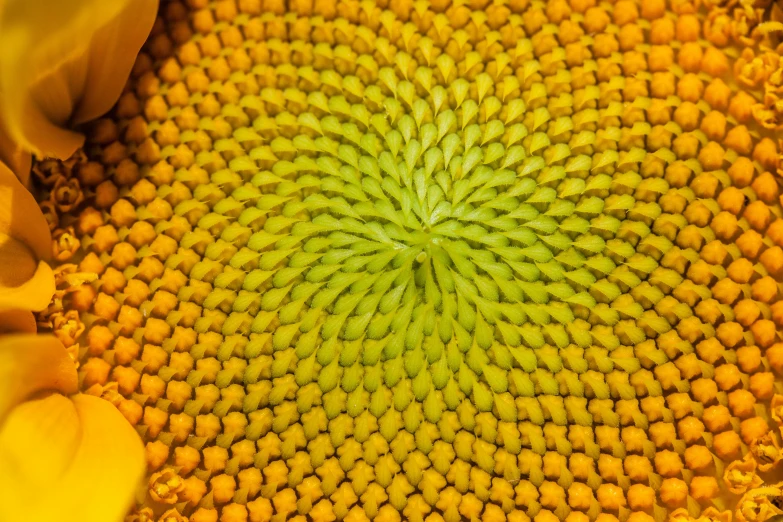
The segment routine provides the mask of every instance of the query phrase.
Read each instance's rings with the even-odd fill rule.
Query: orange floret
[[[80,214],[77,228],[80,233],[87,235],[93,234],[100,226],[104,225],[104,219],[102,213],[96,209],[92,208],[88,208],[83,211]]]
[[[96,384],[103,385],[107,383],[111,367],[105,360],[95,357],[91,357],[80,366],[80,372],[83,376],[83,386],[88,387]]]
[[[742,258],[740,258],[730,264],[727,270],[728,276],[736,283],[744,284],[749,281],[753,273],[753,263],[749,260]]]
[[[726,431],[715,435],[713,442],[713,449],[718,457],[719,457],[725,461],[738,456],[741,449],[741,443],[739,435],[734,431]]]
[[[701,439],[704,432],[704,425],[700,420],[693,416],[689,416],[681,420],[677,423],[678,433],[681,439],[690,444],[698,441]]]
[[[777,147],[774,141],[766,137],[757,142],[753,150],[753,160],[758,161],[762,166],[764,168],[771,171],[776,171],[780,165],[780,155]]]
[[[124,335],[132,335],[135,330],[141,326],[143,319],[141,312],[137,308],[131,307],[127,305],[123,305],[120,309],[116,322],[121,326],[121,333]]]
[[[724,364],[715,368],[715,374],[714,378],[721,390],[726,391],[730,390],[740,384],[741,378],[741,374],[735,364]]]
[[[602,33],[594,36],[593,53],[596,58],[604,58],[619,50],[619,44],[614,35]]]
[[[683,44],[678,53],[678,64],[687,72],[698,72],[701,67],[701,63],[703,59],[703,51],[700,45],[696,42],[691,41]]]
[[[742,89],[732,96],[728,109],[730,114],[738,121],[742,123],[748,122],[752,118],[753,108],[757,101],[749,94]]]
[[[760,199],[749,204],[746,208],[743,216],[753,228],[759,231],[762,231],[766,229],[772,217],[769,207]]]
[[[117,382],[118,390],[120,393],[127,396],[135,392],[140,382],[141,375],[134,369],[130,367],[119,366],[115,366],[111,374],[113,380]]]
[[[614,23],[619,26],[623,26],[627,24],[632,24],[637,21],[639,14],[636,4],[630,0],[620,0],[614,5],[613,14]]]
[[[674,139],[673,146],[673,151],[680,159],[686,159],[695,158],[698,154],[700,144],[697,136],[690,133],[684,133]]]
[[[692,14],[683,14],[677,18],[676,29],[677,40],[684,42],[696,41],[699,37],[700,33],[701,24],[696,16]]]
[[[667,17],[659,18],[652,21],[650,25],[650,43],[658,45],[663,45],[667,44],[673,40],[675,35],[675,26],[673,20]]]
[[[114,340],[114,333],[106,326],[97,325],[88,330],[87,338],[90,355],[99,356],[105,351],[110,348]]]
[[[780,193],[777,181],[772,174],[768,172],[764,172],[755,178],[751,186],[760,200],[768,204],[774,204],[780,196]]]
[[[738,158],[729,168],[727,172],[731,178],[734,186],[741,188],[745,187],[751,184],[755,173],[755,169],[750,159],[744,156]]]
[[[248,509],[244,504],[232,503],[222,507],[220,522],[247,522],[248,518]],[[334,518],[329,519],[320,517],[316,519],[316,514],[313,512],[313,520],[320,522],[324,520],[331,522]]]
[[[698,471],[703,470],[709,467],[713,464],[713,457],[709,450],[704,446],[693,445],[695,446],[689,446],[685,451],[684,457],[686,466],[691,470]]]
[[[712,379],[702,378],[691,382],[691,393],[695,399],[703,404],[708,404],[714,401],[717,396],[718,389],[716,384]]]
[[[684,131],[691,131],[699,127],[701,113],[697,106],[693,102],[686,101],[677,108],[674,113],[674,120],[681,126]]]
[[[665,14],[666,10],[666,4],[665,0],[649,0],[651,1],[641,3],[641,16],[648,20],[654,20],[661,17]]]
[[[684,504],[688,495],[688,486],[685,482],[678,478],[667,478],[662,481],[659,492],[661,501],[667,506],[671,508],[680,506]]]
[[[634,484],[629,488],[627,493],[628,505],[631,509],[648,510],[655,504],[656,496],[656,492],[651,487],[641,484]]]
[[[215,509],[199,508],[188,518],[189,522],[218,522],[218,511]]]
[[[725,75],[729,70],[729,64],[728,59],[724,52],[714,47],[710,46],[705,51],[701,61],[701,71],[702,71],[714,77],[719,77]]]
[[[111,262],[114,267],[119,270],[124,270],[135,263],[137,259],[137,251],[131,244],[123,242],[116,245],[111,252]],[[111,269],[108,269],[107,274],[111,273]]]
[[[703,117],[700,128],[707,136],[710,140],[721,140],[724,138],[726,131],[726,124],[727,126],[725,115],[720,111],[715,110],[711,111]],[[707,89],[709,90],[709,85]]]
[[[648,481],[650,475],[653,471],[653,466],[650,459],[641,455],[627,455],[624,460],[623,464],[625,473],[632,481],[643,483]]]
[[[98,185],[95,190],[95,205],[102,209],[106,209],[112,206],[117,200],[119,196],[119,193],[117,188],[112,181],[106,180]]]
[[[692,479],[690,486],[690,496],[700,502],[706,502],[716,497],[719,491],[719,486],[715,477],[711,476],[697,476]]]
[[[694,201],[686,208],[683,214],[688,221],[688,222],[697,227],[705,227],[710,221],[712,217],[712,212],[702,201]]]
[[[176,440],[183,442],[192,434],[195,424],[195,420],[190,416],[184,413],[172,415],[169,419],[169,431],[174,435]]]
[[[591,506],[594,501],[593,492],[587,485],[579,482],[574,482],[568,489],[568,504],[573,509],[587,511]]]
[[[605,454],[603,454],[599,457],[598,466],[601,477],[608,482],[615,482],[623,476],[623,466],[621,460]]]
[[[744,346],[737,349],[736,353],[737,355],[737,362],[742,371],[746,373],[752,373],[759,369],[761,365],[761,352],[757,346]]]
[[[169,454],[169,446],[160,441],[146,443],[146,457],[147,465],[149,470],[156,470],[163,466],[168,458]]]
[[[767,422],[762,417],[755,416],[742,421],[740,425],[740,432],[743,442],[749,445],[756,439],[760,438],[766,434],[769,430]]]
[[[210,488],[212,492],[214,501],[219,504],[224,504],[230,501],[234,495],[236,487],[236,480],[231,476],[224,474],[222,474],[215,477],[210,480]]]
[[[776,276],[780,274],[783,269],[783,248],[776,246],[764,251],[758,259],[761,263],[771,275]]]
[[[617,511],[620,507],[624,507],[626,504],[625,496],[622,488],[612,484],[606,483],[602,483],[598,488],[596,492],[597,499],[602,508],[603,509],[609,511]]]
[[[728,394],[728,404],[734,416],[741,418],[745,418],[754,415],[755,398],[752,393],[744,389],[737,389]]]
[[[698,158],[705,170],[717,170],[722,167],[725,152],[721,146],[716,142],[712,141],[703,147],[699,153]]]
[[[585,13],[583,23],[585,30],[589,33],[599,33],[603,31],[609,23],[610,21],[609,15],[605,9],[598,7],[590,7]]]
[[[754,230],[748,230],[738,237],[736,241],[736,244],[744,256],[750,259],[756,259],[758,256],[763,246],[764,237],[761,234]]]
[[[250,498],[254,498],[259,493],[263,479],[261,473],[261,471],[254,467],[250,467],[240,471],[237,476],[239,480],[239,489],[247,491]]]
[[[656,452],[654,459],[656,472],[664,477],[678,477],[684,466],[680,457],[676,452],[666,450]]]
[[[710,223],[710,227],[714,232],[717,238],[728,242],[736,235],[739,229],[739,223],[737,217],[729,212],[725,211],[718,213]]]
[[[677,88],[677,95],[683,100],[695,103],[701,100],[704,90],[704,86],[702,80],[695,74],[691,73],[687,73],[678,81]]]
[[[669,71],[674,59],[674,53],[671,47],[664,45],[655,45],[651,47],[648,59],[649,70],[653,72],[662,72]]]
[[[569,458],[569,469],[576,479],[585,480],[593,473],[595,473],[595,461],[582,453],[573,453]]]
[[[566,522],[589,522],[590,518],[586,514],[579,511],[571,511],[566,518]]]
[[[193,506],[197,505],[207,492],[207,487],[204,481],[194,475],[192,475],[184,480],[184,489],[180,494],[180,499],[188,502],[189,505]]]
[[[757,399],[766,400],[772,398],[774,391],[775,377],[773,373],[769,372],[759,372],[750,376],[749,383],[749,390]]]
[[[642,29],[638,24],[630,23],[622,26],[618,35],[618,40],[620,45],[620,49],[624,51],[632,51],[636,49],[638,45],[644,42],[645,37]],[[642,56],[645,63],[644,67],[646,70],[646,57]]]
[[[740,325],[747,327],[754,323],[758,318],[761,312],[760,308],[758,306],[753,300],[747,299],[743,299],[737,303],[734,307],[735,318]],[[742,337],[743,330],[739,329],[739,335],[738,340]]]
[[[783,219],[775,219],[768,227],[766,231],[766,235],[778,246],[783,245]]]
[[[705,101],[709,104],[712,109],[721,111],[726,110],[729,106],[731,94],[731,90],[721,79],[717,78],[712,80],[706,88],[704,94]]]
[[[721,191],[717,199],[717,203],[722,209],[730,212],[735,215],[739,215],[744,207],[745,203],[745,196],[741,190],[734,186],[728,187]]]
[[[273,508],[269,499],[260,497],[248,503],[247,506],[250,522],[260,522],[271,519],[273,512]]]
[[[740,343],[743,339],[744,330],[741,324],[737,322],[726,322],[718,326],[716,333],[717,337],[725,347],[732,348]]]
[[[714,199],[719,188],[719,180],[712,172],[702,172],[701,174],[697,174],[692,183],[691,188],[697,197]]]

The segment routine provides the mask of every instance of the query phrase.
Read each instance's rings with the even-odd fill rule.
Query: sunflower
[[[78,346],[70,342],[68,350],[60,340],[65,332],[77,333],[64,315],[55,335],[39,335],[34,312],[50,309],[63,293],[57,284],[57,274],[62,272],[46,216],[30,191],[31,155],[67,159],[83,143],[83,137],[65,126],[92,119],[108,110],[117,98],[138,51],[153,24],[156,2],[146,2],[131,16],[131,2],[31,2],[4,0],[0,5],[0,143],[0,520],[40,521],[63,520],[95,521],[120,520],[126,513],[135,488],[144,473],[144,451],[137,433],[110,402],[79,392]],[[66,202],[80,203],[65,186],[54,187],[58,210],[68,210]]]
[[[366,521],[486,522],[764,520],[783,512],[779,475],[783,356],[783,216],[778,132],[783,123],[782,7],[770,0],[417,0],[188,0],[155,2],[6,2],[0,9],[0,48],[13,50],[0,64],[1,143],[0,239],[0,304],[15,311],[1,314],[0,356],[9,353],[6,417],[0,400],[0,446],[15,467],[0,489],[0,507],[22,520],[51,520],[49,506],[75,505],[89,516],[138,522]],[[67,491],[34,482],[49,467],[80,483]],[[90,455],[67,465],[39,449],[55,431],[57,455]],[[100,502],[85,502],[85,491],[98,489]]]

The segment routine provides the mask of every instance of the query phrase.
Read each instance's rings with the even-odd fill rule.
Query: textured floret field
[[[38,318],[79,356],[82,389],[111,400],[144,437],[149,471],[128,522],[306,522],[614,521],[765,520],[783,506],[778,470],[781,416],[783,231],[777,133],[783,72],[776,47],[782,11],[772,2],[537,0],[414,1],[189,0],[166,2],[113,114],[90,125],[84,153],[68,162],[38,162],[35,172],[59,261],[57,300]]]

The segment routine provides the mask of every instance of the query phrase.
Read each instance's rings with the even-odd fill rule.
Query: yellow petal
[[[0,124],[0,162],[6,165],[17,177],[24,187],[29,187],[29,181],[32,162],[32,158],[30,153],[25,151],[17,144],[12,141],[9,135]]]
[[[3,59],[0,63],[0,111],[11,138],[21,146],[42,156],[69,157],[83,142],[83,136],[65,128],[70,124],[91,119],[108,110],[119,96],[137,54],[153,25],[157,9],[157,0],[73,0],[66,2],[59,0],[4,0],[0,5],[0,47],[3,51]]]
[[[0,163],[0,234],[5,234],[23,243],[29,247],[38,259],[49,259],[51,255],[51,234],[47,223],[34,197],[22,184],[12,171],[4,165]],[[0,101],[4,97],[0,96]]]
[[[105,113],[110,109],[119,97],[137,57],[139,50],[148,37],[154,23],[158,7],[158,0],[126,0],[113,3],[122,5],[121,11],[109,22],[96,31],[90,44],[88,75],[85,82],[84,91],[74,114],[73,121],[77,124],[92,120]],[[92,0],[89,4],[104,4],[99,0]]]
[[[75,405],[68,397],[56,393],[24,402],[11,411],[0,429],[0,462],[4,470],[9,470],[15,482],[29,487],[22,488],[22,492],[27,491],[28,502],[34,502],[39,470],[47,470],[47,475],[58,477],[66,473],[72,456],[76,451],[79,444],[80,433],[79,420]]]
[[[100,398],[79,394],[70,399],[57,393],[22,404],[14,409],[0,428],[0,502],[0,520],[35,522],[48,522],[56,520],[72,520],[82,522],[113,522],[123,520],[144,471],[144,448],[136,432],[119,412],[108,402]]]
[[[20,286],[29,280],[35,273],[37,267],[37,263],[33,252],[23,243],[7,235],[0,233],[0,294],[3,288],[15,288]]]
[[[32,312],[20,310],[6,310],[0,312],[0,335],[10,333],[35,333],[37,330],[35,318]]]
[[[38,262],[32,275],[24,282],[17,286],[4,286],[2,278],[0,278],[0,311],[12,309],[19,309],[31,311],[37,311],[45,309],[50,303],[55,290],[54,274],[50,266],[44,261]],[[0,270],[7,270],[8,264],[3,260],[2,244],[0,240]],[[29,259],[21,259],[11,256],[11,260],[27,266]]]
[[[53,270],[43,261],[51,256],[51,234],[47,223],[34,198],[9,168],[0,162],[0,310],[15,308],[26,310],[41,310],[47,307],[55,290]]]
[[[70,395],[78,390],[78,378],[74,363],[60,341],[50,336],[39,336],[32,333],[0,336],[0,426],[4,418],[13,407],[34,394],[46,391],[54,391]]]
[[[18,309],[30,311],[39,311],[45,309],[50,303],[55,290],[54,274],[50,266],[45,261],[39,261],[35,271],[27,281],[17,287],[5,287],[0,284],[0,312],[12,309]],[[0,269],[2,269],[2,262],[0,262]]]

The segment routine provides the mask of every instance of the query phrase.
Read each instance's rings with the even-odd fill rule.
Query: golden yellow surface
[[[777,131],[781,74],[777,43],[780,10],[773,4],[643,1],[373,2],[167,1],[113,112],[88,126],[84,156],[67,163],[41,161],[33,168],[52,230],[59,291],[51,308],[38,317],[68,346],[78,346],[80,389],[112,401],[146,442],[148,478],[127,521],[217,522],[309,521],[528,521],[762,520],[780,511],[782,491],[777,486],[781,417],[783,233]]]

